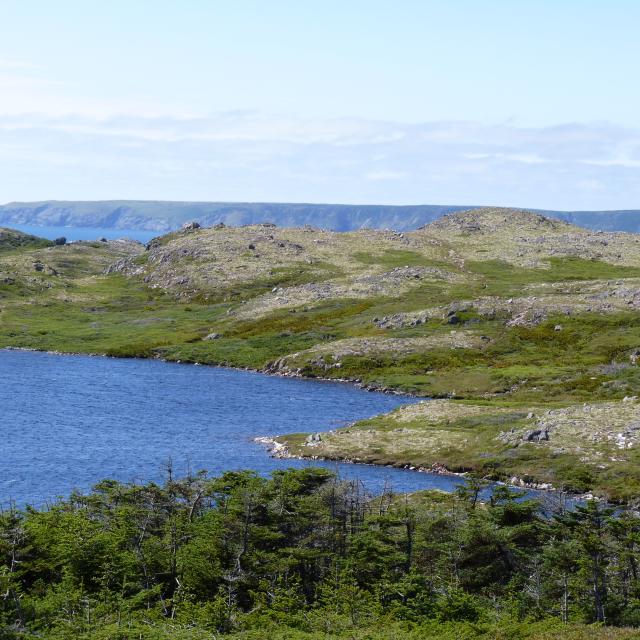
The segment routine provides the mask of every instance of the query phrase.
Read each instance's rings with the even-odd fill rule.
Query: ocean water
[[[15,229],[34,235],[52,240],[61,237],[65,237],[69,241],[87,240],[92,241],[103,237],[109,240],[123,238],[127,238],[139,241],[145,243],[157,236],[163,235],[166,232],[154,231],[90,227],[38,226],[8,223],[4,223],[0,225]]]
[[[177,476],[205,468],[212,476],[227,470],[253,469],[265,476],[277,468],[324,465],[346,478],[357,478],[373,494],[387,485],[400,492],[431,488],[451,491],[461,482],[459,478],[377,466],[274,459],[253,439],[257,436],[327,430],[413,402],[412,398],[365,391],[348,384],[274,377],[245,371],[144,360],[49,354],[39,352],[0,350],[0,503],[34,504],[40,506],[75,489],[84,491],[103,478],[141,482],[162,479],[169,459]]]

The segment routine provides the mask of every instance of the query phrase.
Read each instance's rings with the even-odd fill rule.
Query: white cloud
[[[496,204],[569,209],[640,208],[640,131],[602,123],[565,125],[548,128],[519,128],[510,124],[488,126],[470,122],[436,122],[407,124],[350,119],[304,119],[242,111],[199,117],[122,115],[118,116],[91,116],[88,111],[78,115],[40,115],[26,112],[0,115],[0,200],[135,198],[209,200],[323,201],[409,203]]]
[[[586,164],[601,167],[619,167],[636,169],[640,169],[640,159],[634,159],[627,157],[612,157],[614,158],[592,159],[583,161]]]
[[[37,65],[28,61],[4,58],[0,58],[0,70],[36,70],[41,68]]]

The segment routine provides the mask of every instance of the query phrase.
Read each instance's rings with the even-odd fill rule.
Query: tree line
[[[125,484],[106,479],[85,495],[77,493],[45,508],[6,508],[0,515],[0,638],[152,638],[210,638],[268,628],[289,629],[292,634],[319,633],[352,638],[355,630],[396,624],[406,631],[424,625],[460,625],[480,631],[487,626],[523,622],[557,625],[592,624],[640,627],[640,516],[630,509],[614,509],[594,500],[568,508],[560,503],[553,508],[503,487],[494,488],[490,499],[479,501],[479,486],[470,483],[453,494],[434,492],[399,496],[388,490],[378,497],[368,496],[359,483],[342,481],[325,469],[279,470],[268,479],[251,472],[230,472],[213,479],[202,473],[179,480],[169,474],[164,484]]]

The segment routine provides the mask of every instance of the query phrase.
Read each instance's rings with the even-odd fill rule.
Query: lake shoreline
[[[124,482],[159,481],[164,477],[166,461],[171,459],[177,478],[204,469],[213,477],[229,471],[252,470],[263,477],[285,467],[321,466],[337,471],[341,477],[360,479],[373,494],[379,494],[388,478],[399,493],[441,486],[449,491],[449,483],[392,470],[317,462],[278,461],[269,457],[252,439],[266,433],[289,434],[303,430],[324,431],[389,411],[413,400],[385,394],[369,394],[351,385],[317,384],[312,380],[304,382],[223,367],[176,367],[159,360],[89,357],[84,354],[73,357],[32,349],[5,349],[0,355],[0,387],[3,391],[3,423],[10,426],[0,443],[0,457],[5,461],[0,472],[0,495],[22,504],[44,503],[75,490],[86,491],[106,477]]]
[[[264,368],[243,367],[186,360],[176,360],[153,356],[149,357],[132,355],[128,356],[115,356],[104,353],[96,353],[77,351],[62,351],[47,349],[40,349],[33,347],[24,347],[6,346],[0,347],[0,351],[16,351],[42,353],[61,356],[83,356],[119,360],[132,360],[155,361],[174,364],[209,367],[237,371],[251,372],[272,377],[347,384],[368,392],[408,397],[424,400],[432,399],[423,396],[386,387],[378,387],[347,378],[329,378],[317,376],[306,376],[296,373],[275,371]]]
[[[395,464],[382,464],[351,459],[347,457],[302,455],[292,453],[287,446],[277,440],[279,436],[259,436],[253,440],[264,447],[270,456],[279,459],[285,459],[333,462],[344,464],[348,464],[397,469],[437,476],[456,477],[466,481],[469,477],[468,473],[452,471],[440,463],[435,463],[430,467],[415,467],[401,463]],[[590,493],[571,493],[553,486],[548,483],[525,482],[522,478],[512,477],[509,481],[499,480],[491,480],[481,479],[490,485],[501,486],[527,491],[533,491],[556,496],[566,496],[573,500],[600,499]],[[465,486],[462,482],[460,486]]]
[[[134,360],[163,362],[169,364],[178,364],[254,373],[270,377],[345,384],[368,392],[400,396],[425,400],[423,397],[390,389],[372,388],[350,379],[335,379],[304,376],[300,374],[263,370],[246,367],[236,367],[188,361],[170,360],[159,357],[132,356],[125,358],[103,354],[49,350],[26,347],[17,347],[10,346],[0,348],[0,351],[10,351],[41,353],[58,356],[77,356],[118,360]],[[468,478],[468,474],[464,472],[455,472],[448,469],[443,464],[435,463],[430,467],[414,467],[400,463],[394,464],[382,464],[353,460],[348,458],[319,456],[307,456],[292,454],[285,445],[277,441],[278,436],[256,436],[253,441],[265,448],[268,455],[273,458],[312,461],[320,461],[383,468],[390,468],[437,476],[458,477],[464,480]],[[507,481],[490,481],[495,484],[507,486],[516,489],[536,491],[557,495],[568,493],[546,483],[525,482],[522,478],[514,477]],[[567,494],[576,499],[592,498],[592,494]]]

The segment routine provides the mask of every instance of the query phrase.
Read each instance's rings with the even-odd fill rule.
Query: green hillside
[[[593,232],[533,213],[500,209],[482,209],[448,215],[415,232],[367,230],[343,233],[312,228],[279,228],[271,224],[182,230],[158,238],[145,247],[135,242],[117,241],[22,249],[0,254],[0,346],[164,359],[251,368],[281,375],[347,379],[367,387],[439,399],[312,439],[302,435],[274,440],[278,455],[337,458],[476,474],[481,477],[595,493],[620,501],[633,500],[640,490],[640,406],[635,399],[640,383],[640,241],[635,234]]]
[[[0,252],[11,251],[20,248],[42,248],[50,246],[53,244],[51,241],[18,231],[0,227]]]

